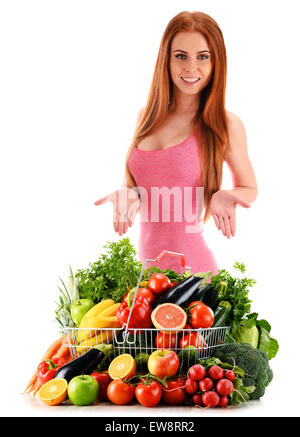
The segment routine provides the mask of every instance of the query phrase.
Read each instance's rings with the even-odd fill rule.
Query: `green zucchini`
[[[214,313],[214,322],[213,327],[218,327],[225,326],[226,321],[228,318],[231,311],[231,306],[229,302],[225,301],[221,301],[218,306]]]

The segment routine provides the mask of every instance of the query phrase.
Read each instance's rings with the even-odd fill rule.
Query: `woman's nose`
[[[192,76],[195,72],[195,75],[197,75],[198,69],[197,60],[196,60],[190,59],[192,60],[188,60],[185,64],[185,70],[187,73],[191,73]]]

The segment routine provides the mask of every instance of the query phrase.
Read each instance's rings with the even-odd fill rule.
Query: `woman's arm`
[[[255,175],[248,155],[246,133],[242,122],[236,115],[226,110],[227,114],[227,118],[230,144],[230,149],[225,157],[225,161],[230,169],[234,188],[230,190],[218,190],[212,197],[210,207],[210,211],[217,227],[228,238],[235,235],[236,229],[236,222],[235,211],[237,204],[245,208],[249,208],[257,196],[257,185]]]
[[[257,197],[257,184],[255,174],[248,155],[246,132],[243,123],[236,115],[231,112],[227,111],[229,136],[231,149],[225,158],[225,160],[231,172],[234,189],[228,190],[238,195],[243,200],[248,203],[252,203]]]

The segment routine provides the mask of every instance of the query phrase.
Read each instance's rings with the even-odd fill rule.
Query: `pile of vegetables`
[[[221,316],[221,325],[230,327],[226,340],[228,342],[248,343],[254,347],[264,351],[270,359],[274,358],[278,352],[279,346],[277,340],[270,336],[271,328],[270,323],[263,319],[257,321],[258,313],[251,313],[251,301],[248,296],[250,288],[257,282],[253,279],[234,277],[224,269],[219,271],[217,275],[211,277],[211,285],[218,294],[219,306],[214,314],[217,319]],[[246,270],[244,264],[236,262],[233,267],[244,275]],[[215,320],[215,326],[220,326]]]
[[[62,335],[46,352],[25,390],[49,405],[56,405],[67,400],[78,405],[85,405],[106,400],[121,406],[134,400],[145,406],[155,406],[162,402],[168,405],[194,405],[202,407],[223,407],[261,398],[273,377],[269,362],[278,352],[278,341],[271,336],[271,326],[267,320],[259,318],[257,312],[251,312],[250,290],[257,281],[245,277],[245,265],[237,262],[233,267],[240,273],[237,278],[224,269],[214,275],[210,272],[193,273],[189,271],[180,274],[170,269],[162,270],[155,266],[144,270],[138,291],[135,287],[139,280],[142,263],[136,259],[136,252],[127,237],[115,242],[109,242],[104,246],[105,252],[85,269],[79,269],[74,275],[71,266],[67,286],[60,278],[59,297],[55,313]],[[93,394],[81,401],[76,394],[76,386],[84,383],[90,386]],[[207,329],[227,326],[226,344],[218,344],[217,331]],[[212,356],[206,360],[199,358],[199,352],[208,350]],[[74,328],[73,335],[65,334],[65,328]],[[70,355],[71,348],[76,351],[77,359]],[[123,336],[126,325],[128,330],[126,337]],[[56,390],[60,395],[51,397]]]
[[[130,354],[124,353],[112,359],[106,371],[102,371],[99,367],[106,357],[112,350],[112,346],[103,344],[94,347],[81,356],[59,367],[45,378],[45,373],[37,395],[42,402],[48,405],[57,405],[66,402],[77,405],[89,405],[106,401],[119,405],[126,405],[135,401],[146,407],[154,407],[162,403],[169,405],[187,405],[207,408],[232,406],[247,401],[252,398],[257,399],[262,393],[262,380],[266,384],[263,372],[268,372],[267,368],[258,370],[253,378],[248,379],[244,370],[235,364],[231,364],[214,357],[204,360],[199,360],[184,373],[180,371],[180,361],[178,355],[172,350],[158,349],[146,358],[148,373],[144,374],[137,371],[137,361]],[[262,353],[247,345],[256,354]],[[257,384],[252,386],[246,385],[250,382]],[[39,369],[46,364],[41,362]]]

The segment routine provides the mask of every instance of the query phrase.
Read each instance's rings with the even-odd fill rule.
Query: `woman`
[[[140,212],[140,226],[139,257],[142,262],[147,258],[155,258],[163,249],[183,253],[193,273],[211,271],[216,274],[218,270],[216,259],[204,240],[202,225],[212,216],[216,226],[228,239],[236,233],[235,209],[237,205],[248,209],[257,196],[256,178],[248,156],[245,130],[240,118],[225,109],[225,93],[227,68],[226,51],[222,33],[217,23],[205,13],[184,11],[175,16],[168,24],[162,38],[146,106],[139,112],[135,134],[127,154],[123,187],[95,202],[96,206],[112,200],[114,208],[114,229],[121,236],[132,226],[136,213]],[[234,188],[230,190],[221,190],[223,164],[225,160],[231,170]],[[158,266],[163,269],[170,268],[182,273],[177,260],[164,259]],[[189,211],[182,219],[182,202]],[[196,197],[201,186],[203,198]],[[162,207],[161,196],[163,194],[166,206]],[[167,220],[162,220],[162,214],[168,216]],[[174,203],[169,201],[173,195]]]

